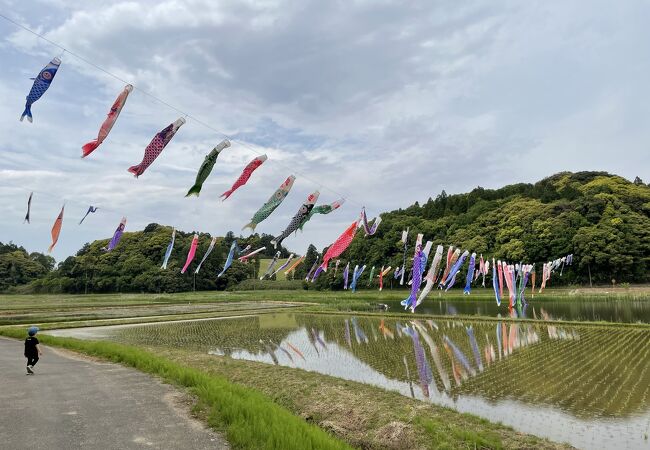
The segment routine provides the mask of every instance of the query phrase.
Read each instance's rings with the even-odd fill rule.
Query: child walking
[[[28,330],[28,336],[25,340],[25,346],[24,355],[27,359],[27,374],[29,375],[34,374],[34,365],[38,362],[39,358],[42,354],[42,352],[40,348],[39,341],[36,337],[36,335],[39,330],[37,327],[30,327]]]

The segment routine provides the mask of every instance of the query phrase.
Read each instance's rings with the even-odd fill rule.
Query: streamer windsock
[[[96,207],[93,207],[91,204],[88,209],[86,213],[80,221],[79,224],[80,226],[82,223],[89,214],[94,213],[100,208]]]
[[[413,313],[417,304],[417,294],[421,285],[424,266],[427,263],[422,249],[421,243],[417,243],[415,254],[413,259],[412,276],[412,282],[410,295],[400,303],[407,309],[410,307]]]
[[[274,256],[265,273],[258,279],[262,280],[271,274],[280,256],[281,252],[279,250]]]
[[[58,240],[60,233],[62,225],[65,205],[64,204],[56,220],[55,221],[51,230],[52,244],[48,247],[48,252],[51,253],[55,246]]]
[[[340,199],[330,204],[322,205],[315,206],[310,212],[300,225],[298,229],[302,230],[304,225],[311,219],[313,215],[318,214],[324,214],[322,215],[328,214],[337,209],[346,201],[344,199]]]
[[[348,262],[345,267],[343,273],[344,286],[344,290],[347,290],[348,288],[349,275],[350,263]]]
[[[129,172],[133,173],[136,178],[143,174],[145,171],[155,160],[161,153],[174,136],[181,126],[186,123],[185,118],[179,118],[154,136],[154,137],[150,143],[145,149],[144,156],[140,164],[133,166],[128,169]]]
[[[283,270],[287,268],[293,259],[294,257],[294,253],[290,254],[285,263],[284,263],[270,275],[272,276],[276,275],[278,273]]]
[[[189,190],[186,195],[186,197],[193,195],[199,196],[203,184],[209,176],[216,162],[220,152],[231,145],[229,140],[225,139],[212,149],[210,153],[206,155],[204,160],[200,167],[196,177],[194,185]]]
[[[317,257],[309,271],[305,279],[307,282],[311,278],[319,264],[320,256],[321,255],[317,255]]]
[[[190,249],[189,249],[185,264],[181,271],[181,274],[185,273],[192,262],[195,256],[196,250],[198,245],[199,235],[195,234],[191,242]]]
[[[363,207],[360,216],[360,226],[362,226],[366,235],[367,236],[375,234],[382,220],[381,217],[376,217],[372,226],[370,226],[366,215],[365,207]]]
[[[409,229],[407,226],[407,229],[402,231],[402,234],[401,241],[403,245],[403,262],[401,271],[400,276],[400,285],[404,285],[404,279],[406,264],[406,256],[408,237]]]
[[[295,180],[295,175],[290,175],[280,186],[267,201],[264,205],[258,209],[251,219],[249,223],[245,225],[242,229],[249,228],[254,231],[257,225],[270,216],[273,212],[284,200],[290,191]]]
[[[327,270],[327,266],[330,260],[339,256],[348,248],[354,237],[357,229],[357,222],[353,222],[337,239],[328,249],[323,258],[323,266],[324,270]]]
[[[271,241],[275,249],[287,237],[297,230],[302,221],[307,217],[313,208],[320,194],[317,190],[314,193],[310,194],[305,202],[294,216],[284,231],[278,236]]]
[[[212,237],[211,241],[207,250],[194,272],[195,274],[199,273],[200,270],[202,265],[206,260],[210,254],[213,250],[216,242],[217,237]]]
[[[428,399],[429,395],[429,385],[433,380],[433,376],[431,368],[426,358],[425,352],[420,342],[418,333],[416,330],[409,327],[404,327],[402,331],[409,335],[411,337],[413,345],[420,384],[423,393]]]
[[[33,192],[30,192],[30,193],[27,204],[27,212],[23,223],[27,222],[29,225],[30,221],[31,203],[32,202]]]
[[[267,249],[266,248],[265,246],[262,247],[257,249],[249,253],[238,258],[240,261],[244,262],[248,260],[251,257]]]
[[[499,285],[499,280],[497,274],[497,263],[496,265],[493,257],[492,262],[493,287],[495,295],[497,305],[500,306],[501,302],[500,290]]]
[[[460,248],[453,250],[453,246],[450,246],[448,250],[447,257],[447,264],[444,271],[439,284],[440,286],[444,286],[455,263],[458,259],[460,255]]]
[[[353,277],[350,287],[351,288],[352,292],[356,292],[356,287],[358,280],[365,269],[367,267],[364,265],[360,268],[356,265],[354,270]]]
[[[384,266],[382,266],[381,271],[379,274],[379,291],[382,291],[383,289],[383,280],[386,275],[390,272],[391,268],[391,266],[388,266],[388,268],[384,268]]]
[[[175,227],[172,232],[172,235],[170,243],[169,243],[164,256],[164,260],[162,266],[161,264],[161,269],[166,269],[167,267],[168,261],[172,252],[175,241]]]
[[[456,276],[460,270],[463,265],[465,260],[469,254],[469,251],[465,250],[452,267],[448,275],[447,281],[445,285],[445,290],[447,291],[455,284]]]
[[[253,159],[243,170],[241,174],[229,190],[226,191],[220,196],[224,202],[228,198],[240,187],[246,184],[249,179],[255,170],[263,164],[267,160],[267,156],[268,155],[264,154]]]
[[[476,253],[472,253],[470,257],[469,265],[466,278],[466,284],[464,288],[464,295],[469,295],[471,292],[471,281],[472,283],[474,273],[476,257]]]
[[[436,281],[436,276],[442,259],[443,249],[443,245],[438,245],[431,265],[425,277],[426,282],[425,286],[420,294],[418,298],[415,306],[418,307],[427,296],[433,288]]]
[[[125,228],[127,219],[126,217],[122,217],[121,221],[116,229],[112,238],[104,249],[107,253],[108,252],[112,251],[118,244],[121,238]]]
[[[61,63],[61,61],[57,56],[51,60],[51,62],[41,70],[36,78],[33,78],[34,82],[30,91],[26,99],[25,109],[20,118],[20,122],[26,117],[30,124],[33,120],[31,109],[32,104],[36,102],[46,92],[54,78]]]
[[[484,369],[478,345],[472,326],[471,325],[465,329],[467,333],[469,338],[472,351],[474,355],[476,365],[480,372],[483,372]]]
[[[301,264],[304,260],[304,258],[306,257],[302,256],[290,267],[285,271],[285,275],[287,275],[296,269],[297,266]]]
[[[503,298],[504,283],[503,274],[502,264],[500,260],[498,260],[497,263],[498,274],[499,286],[499,298]]]
[[[371,286],[371,285],[373,281],[375,270],[375,266],[372,266],[371,271],[370,269],[370,274],[367,286]]]
[[[222,276],[225,272],[232,264],[234,256],[236,252],[240,254],[241,250],[238,246],[236,241],[233,241],[231,245],[227,259],[222,270],[218,275],[218,278]]]
[[[133,85],[127,84],[114,102],[105,120],[102,124],[99,131],[97,139],[91,141],[82,146],[82,158],[87,156],[100,146],[106,138],[117,120],[120,113],[125,104],[129,94],[133,91]]]

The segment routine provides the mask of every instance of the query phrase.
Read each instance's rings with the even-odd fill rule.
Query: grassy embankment
[[[269,448],[296,449],[343,449],[350,448],[346,443],[294,415],[290,411],[274,402],[266,395],[254,389],[233,383],[221,375],[207,373],[196,368],[189,367],[139,348],[109,342],[81,340],[40,335],[41,342],[46,345],[61,347],[129,366],[133,367],[143,372],[159,376],[164,380],[188,388],[197,397],[210,425],[218,430],[225,432],[226,438],[234,448],[250,449]],[[10,337],[23,338],[24,330],[5,327],[0,330],[0,334]]]

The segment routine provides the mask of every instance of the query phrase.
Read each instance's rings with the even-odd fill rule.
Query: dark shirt
[[[38,354],[37,346],[39,342],[37,338],[33,336],[30,336],[26,338],[25,343],[25,350],[24,355],[27,356],[34,356]]]

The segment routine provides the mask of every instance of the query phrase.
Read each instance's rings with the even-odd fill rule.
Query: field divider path
[[[3,448],[61,448],[70,449],[93,448],[115,448],[126,449],[159,448],[229,449],[225,439],[190,416],[188,409],[189,396],[151,376],[115,363],[101,362],[49,347],[44,348],[44,355],[35,367],[36,375],[26,376],[23,342],[0,337],[0,377],[2,384],[0,391],[0,402],[3,406],[0,421],[0,436]]]

